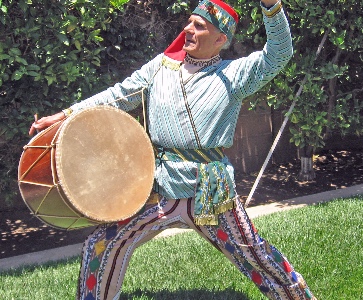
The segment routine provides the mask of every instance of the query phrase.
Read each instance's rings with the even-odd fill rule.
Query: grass
[[[363,196],[359,196],[347,199],[339,199],[326,203],[269,215],[255,219],[254,222],[261,235],[285,254],[296,268],[298,272],[302,273],[319,300],[356,300],[363,299],[363,251],[361,243],[363,236]],[[154,240],[136,249],[125,278],[121,299],[150,300],[204,300],[259,300],[266,299],[259,292],[256,287],[245,278],[215,249],[193,232],[187,232],[170,237]],[[27,300],[74,299],[79,266],[79,257],[65,262],[30,268],[0,274],[0,300]]]

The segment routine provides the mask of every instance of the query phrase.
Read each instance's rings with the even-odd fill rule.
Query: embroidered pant
[[[112,299],[117,300],[121,292],[121,287],[131,255],[138,246],[148,241],[167,228],[190,228],[194,230],[218,249],[244,274],[253,281],[268,299],[315,299],[306,284],[302,276],[296,272],[288,261],[276,248],[269,244],[258,235],[252,223],[246,213],[240,201],[236,199],[236,208],[219,216],[219,226],[196,226],[193,221],[194,199],[169,200],[161,199],[159,204],[147,204],[143,212],[128,220],[114,224],[101,225],[86,240],[83,250],[83,256],[78,289],[78,299]]]

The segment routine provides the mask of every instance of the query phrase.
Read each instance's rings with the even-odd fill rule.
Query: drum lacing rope
[[[38,148],[45,149],[38,157],[28,168],[22,175],[19,179],[19,180],[17,181],[22,182],[25,177],[38,162],[53,148],[55,148],[56,145],[53,143],[48,146],[37,146],[27,145],[22,148],[25,150],[31,148]]]
[[[29,148],[37,148],[46,149],[50,149],[55,147],[55,144],[52,144],[48,146],[39,146],[27,145],[23,146],[24,151],[25,150]]]
[[[301,93],[304,85],[307,80],[308,76],[308,74],[306,74],[303,80],[300,85],[299,89],[295,96],[295,98],[291,106],[286,114],[283,122],[278,132],[267,156],[264,162],[256,179],[252,188],[244,205],[246,209],[249,204],[260,180],[275,148],[280,138],[295,105],[297,100]],[[314,60],[314,62],[320,53],[327,38],[329,31],[328,29],[324,34],[323,38],[318,47]]]

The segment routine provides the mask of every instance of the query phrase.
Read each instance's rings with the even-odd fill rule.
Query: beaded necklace
[[[209,59],[197,59],[192,57],[188,54],[186,54],[184,61],[185,63],[200,67],[200,68],[213,65],[214,64],[215,64],[221,60],[221,58],[219,54]]]

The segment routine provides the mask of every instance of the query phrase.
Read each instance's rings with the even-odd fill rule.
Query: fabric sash
[[[166,161],[191,161],[197,163],[196,185],[195,194],[194,221],[196,225],[218,225],[218,214],[222,213],[230,209],[234,208],[234,200],[236,196],[233,182],[226,168],[226,164],[221,161],[225,156],[222,148],[200,149],[188,149],[166,148],[159,146],[155,146],[157,164]]]

